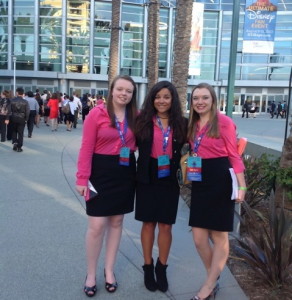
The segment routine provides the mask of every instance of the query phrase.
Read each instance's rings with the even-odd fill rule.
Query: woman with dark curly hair
[[[166,275],[167,261],[171,245],[172,237],[171,229],[176,219],[179,195],[179,187],[177,181],[176,174],[181,156],[180,151],[186,139],[186,131],[187,121],[183,116],[177,91],[173,84],[167,81],[161,81],[154,85],[146,97],[141,112],[137,118],[136,125],[136,134],[137,144],[139,151],[139,156],[137,164],[137,177],[135,218],[143,223],[141,233],[141,237],[144,259],[144,282],[147,289],[151,291],[158,289],[163,292],[166,292],[168,288],[168,283]],[[155,236],[155,229],[158,224],[158,238],[157,240],[159,252],[154,274],[154,267],[152,255]]]

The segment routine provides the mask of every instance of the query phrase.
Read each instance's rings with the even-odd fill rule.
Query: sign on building
[[[244,21],[243,40],[243,46],[242,53],[251,53],[274,54],[274,42],[276,22],[277,10],[278,1],[276,0],[271,1],[267,0],[257,0],[259,1],[246,0],[245,17]]]

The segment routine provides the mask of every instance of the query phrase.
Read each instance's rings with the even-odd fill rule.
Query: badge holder
[[[187,162],[187,179],[190,181],[202,181],[202,158],[197,156],[189,156]]]
[[[158,178],[162,178],[170,176],[170,162],[169,155],[162,155],[158,157]]]
[[[128,166],[129,166],[130,162],[130,148],[126,147],[122,147],[120,151],[119,164],[119,165]]]

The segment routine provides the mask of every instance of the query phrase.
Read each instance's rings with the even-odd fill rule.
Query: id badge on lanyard
[[[202,181],[202,161],[201,157],[195,156],[189,156],[187,162],[187,179],[190,181]]]
[[[194,154],[188,158],[187,163],[187,179],[190,181],[202,181],[202,158],[198,156],[197,157],[198,149],[199,147],[203,137],[207,131],[208,130],[208,126],[207,125],[205,129],[196,139],[195,137],[194,146]]]
[[[162,178],[170,176],[170,162],[169,155],[162,155],[158,157],[158,178]]]
[[[115,118],[116,127],[117,127],[121,141],[122,141],[123,147],[121,147],[120,152],[119,161],[119,165],[125,166],[129,166],[130,164],[130,148],[128,147],[126,147],[126,143],[125,138],[127,131],[127,120],[125,115],[125,119],[124,130],[122,131],[119,123],[116,117]]]
[[[164,130],[160,119],[157,115],[157,121],[160,128],[162,132],[163,136],[163,155],[158,156],[158,178],[162,178],[170,176],[170,160],[169,155],[167,155],[165,154],[167,146],[168,146],[170,130],[170,126],[165,130]]]

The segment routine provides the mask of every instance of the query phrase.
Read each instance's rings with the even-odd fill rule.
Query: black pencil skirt
[[[150,183],[146,184],[138,182],[137,184],[136,191],[135,219],[144,222],[157,222],[171,225],[175,223],[177,214],[179,195],[179,187],[177,181],[173,179],[169,176],[158,180],[157,171],[157,159],[151,158],[150,163]]]
[[[130,154],[130,166],[123,166],[119,165],[119,155],[109,155],[93,154],[91,175],[89,180],[94,187],[98,194],[86,201],[86,211],[88,216],[108,216],[124,214],[132,212],[134,208],[135,186],[136,162],[134,154]]]
[[[231,167],[230,163],[227,157],[221,157],[223,158],[205,159],[202,160],[202,182],[192,182],[191,202],[189,224],[191,227],[195,227],[218,231],[229,232],[233,230],[234,209],[235,201],[231,200],[232,190],[232,182],[229,170]]]

